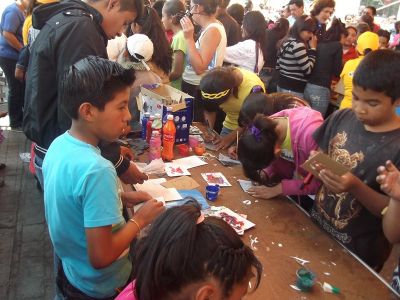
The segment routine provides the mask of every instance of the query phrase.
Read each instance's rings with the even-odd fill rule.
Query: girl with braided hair
[[[290,109],[286,109],[269,116],[262,114],[258,114],[254,117],[252,125],[249,125],[247,131],[239,140],[237,153],[238,157],[242,164],[245,175],[251,179],[264,185],[252,187],[249,192],[252,196],[266,199],[273,198],[280,195],[306,195],[315,194],[320,184],[319,182],[314,179],[304,187],[303,181],[308,173],[300,166],[309,158],[311,150],[317,150],[317,145],[312,136],[316,129],[322,124],[323,120],[322,115],[318,112],[306,106]]]
[[[202,300],[208,299],[229,300],[239,300],[247,293],[250,279],[255,276],[255,288],[259,287],[262,271],[262,265],[249,247],[245,245],[235,231],[224,220],[214,217],[204,217],[201,212],[199,204],[192,200],[181,206],[170,208],[152,224],[149,234],[138,242],[133,265],[134,269],[134,279],[115,300],[141,299],[152,300],[160,299],[167,300],[191,299]]]

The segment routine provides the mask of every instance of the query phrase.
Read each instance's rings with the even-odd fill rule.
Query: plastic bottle
[[[153,131],[152,134],[149,145],[149,160],[151,161],[155,159],[159,159],[161,156],[161,140],[160,133],[157,131]]]
[[[146,129],[146,139],[147,143],[149,143],[151,138],[152,130],[152,124],[154,120],[154,116],[150,115],[148,122],[147,120]]]
[[[158,131],[160,134],[161,136],[162,132],[162,124],[161,115],[158,113],[156,113],[154,119],[154,121],[152,123],[152,131]]]
[[[176,129],[173,114],[172,116],[171,114],[167,116],[167,123],[164,125],[163,130],[163,144],[162,157],[163,159],[168,161],[172,161],[174,157],[174,145],[175,141]]]
[[[162,122],[163,126],[164,126],[167,121],[167,118],[169,114],[172,114],[172,108],[171,106],[167,106],[167,111],[163,118]]]
[[[141,137],[144,141],[147,137],[146,133],[147,129],[147,123],[150,117],[150,113],[148,112],[146,112],[142,119],[141,136]]]

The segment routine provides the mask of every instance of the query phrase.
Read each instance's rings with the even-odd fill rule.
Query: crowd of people
[[[229,5],[229,0],[160,0],[147,4],[140,0],[17,0],[6,8],[1,19],[0,66],[7,78],[10,127],[24,132],[33,143],[32,156],[36,177],[44,193],[45,213],[55,254],[56,292],[60,299],[239,299],[247,293],[249,279],[256,276],[256,289],[261,281],[262,266],[250,248],[243,243],[234,230],[222,221],[211,217],[204,219],[198,204],[191,202],[165,211],[164,205],[143,192],[123,192],[121,183],[143,183],[148,177],[131,162],[132,152],[115,141],[129,129],[139,124],[139,110],[136,100],[142,84],[168,84],[194,97],[194,121],[205,122],[221,134],[210,138],[218,150],[226,149],[232,158],[240,160],[245,174],[257,184],[248,191],[253,197],[268,199],[283,195],[315,195],[315,200],[306,207],[314,221],[376,271],[380,271],[400,235],[396,221],[400,214],[400,147],[400,116],[395,112],[400,103],[400,24],[396,22],[394,35],[375,24],[376,9],[370,6],[365,8],[357,24],[344,23],[334,16],[335,0],[315,0],[307,16],[302,0],[290,0],[281,17],[275,21],[252,8],[251,1],[244,7],[239,4]],[[316,152],[323,152],[350,170],[340,177],[323,165],[315,166],[319,175],[304,186],[304,178],[308,175],[301,165]],[[123,209],[141,202],[145,203],[131,219],[123,218]],[[150,224],[151,228],[145,237],[138,238],[143,228]],[[392,285],[400,291],[398,269]]]

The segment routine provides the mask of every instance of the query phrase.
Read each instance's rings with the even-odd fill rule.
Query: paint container
[[[215,201],[218,197],[218,196],[220,189],[219,185],[207,185],[206,188],[206,196],[207,200],[211,201]]]
[[[310,291],[313,286],[314,286],[316,277],[314,273],[313,272],[309,270],[304,268],[299,268],[296,273],[297,277],[296,285],[301,291],[306,292]]]
[[[189,138],[189,144],[191,148],[196,148],[194,147],[198,146],[199,142],[199,138],[198,137],[194,135],[190,135]]]

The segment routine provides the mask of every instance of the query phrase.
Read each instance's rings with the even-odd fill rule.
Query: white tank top
[[[224,28],[222,24],[218,21],[210,24],[201,32],[200,36],[196,42],[195,45],[198,50],[200,49],[203,37],[209,28],[217,28],[220,33],[221,37],[220,43],[219,43],[215,53],[211,61],[206,70],[203,74],[198,75],[194,70],[191,64],[190,65],[190,60],[189,55],[186,55],[186,66],[184,72],[182,76],[183,80],[188,83],[194,85],[199,85],[201,79],[207,71],[219,66],[222,66],[223,60],[225,55],[225,51],[227,43],[226,33]]]

